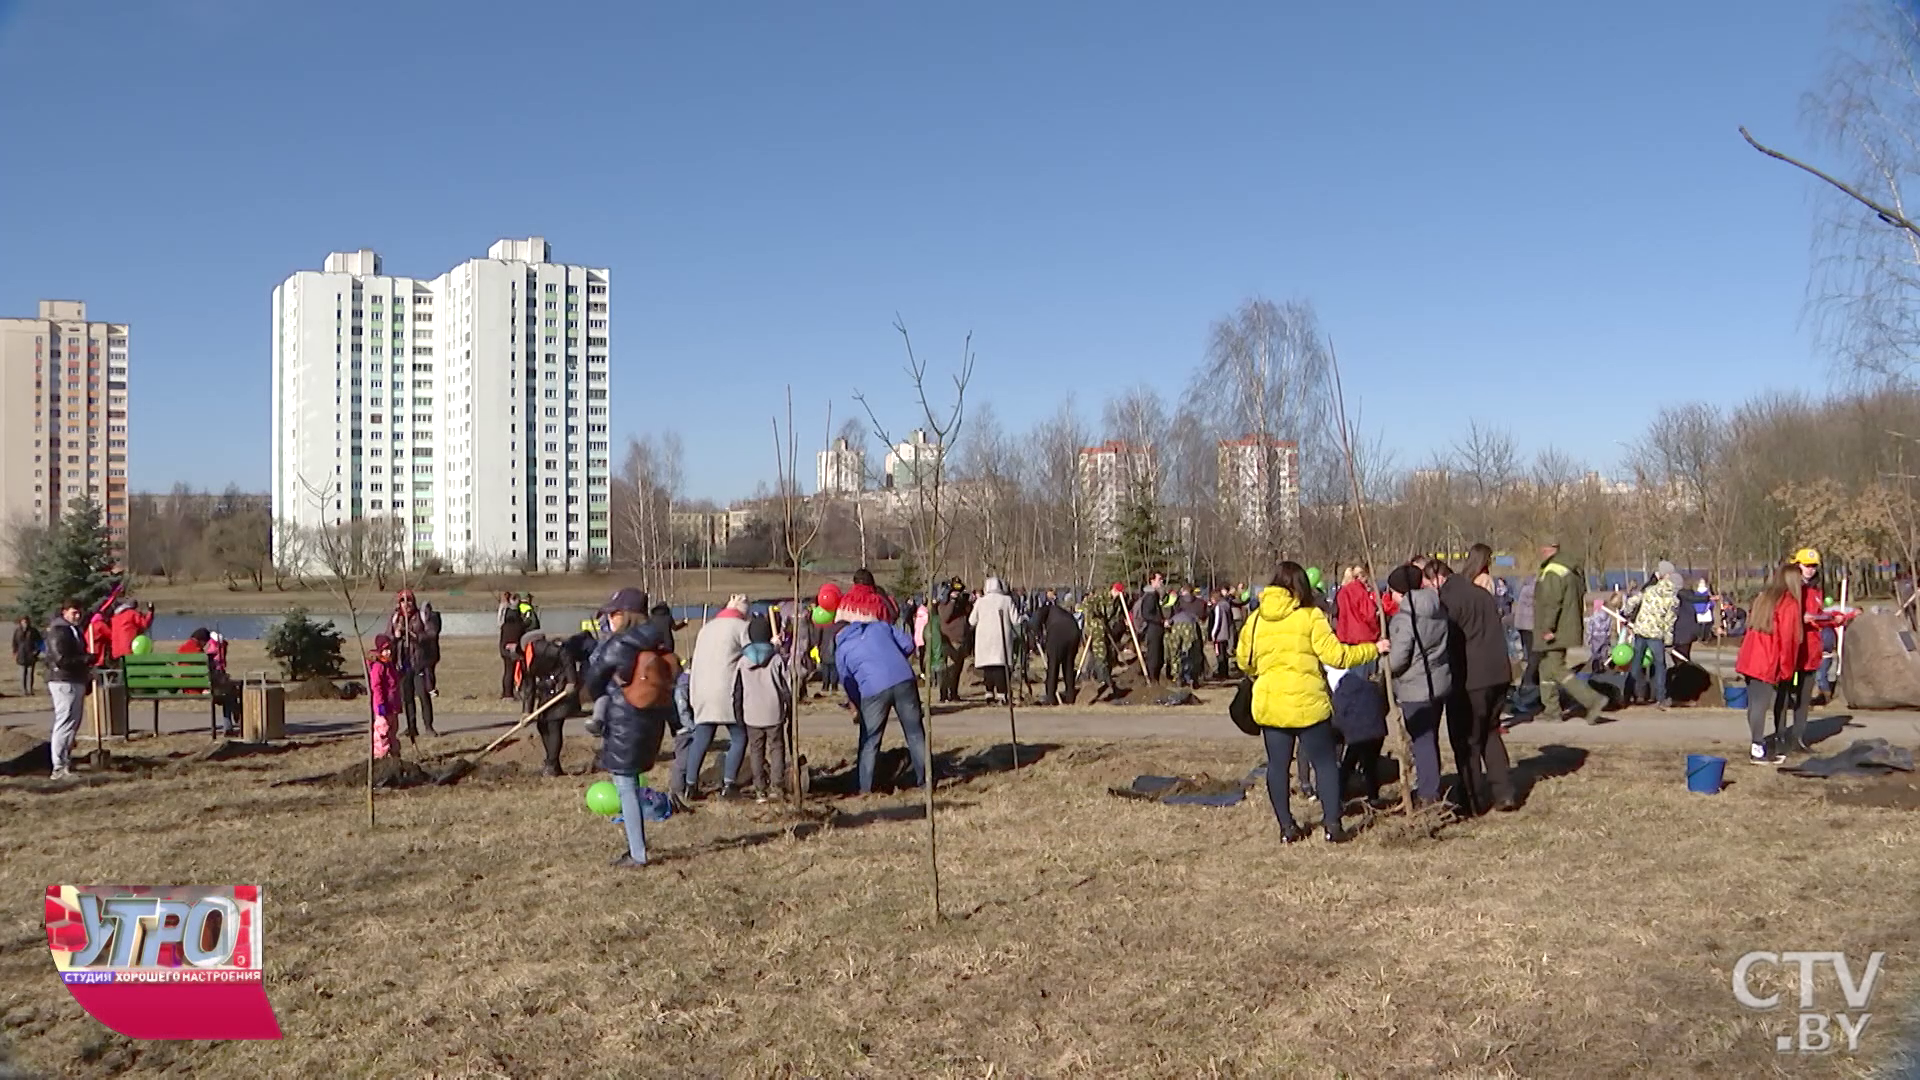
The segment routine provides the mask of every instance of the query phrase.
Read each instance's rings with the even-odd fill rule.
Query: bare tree
[[[819,515],[807,513],[798,480],[799,442],[793,418],[791,385],[786,388],[786,410],[784,435],[779,417],[772,420],[776,454],[777,484],[780,494],[785,548],[791,569],[793,640],[786,643],[788,654],[797,664],[804,629],[808,624],[801,594],[804,555],[819,533]],[[795,810],[804,804],[801,786],[798,708],[790,711],[787,721],[789,733],[789,786]],[[832,431],[832,408],[829,404],[825,430]]]
[[[638,570],[641,587],[652,595],[667,595],[671,590],[671,567],[674,553],[672,515],[683,484],[683,447],[678,433],[666,432],[659,437],[629,438],[620,473],[610,486],[610,518],[615,522],[621,555]]]
[[[1034,508],[1031,516],[1040,553],[1049,576],[1061,581],[1080,581],[1083,589],[1092,589],[1094,568],[1087,500],[1079,476],[1079,452],[1093,440],[1076,413],[1072,399],[1062,402],[1054,414],[1036,426],[1026,439],[1026,452],[1030,463]]]
[[[907,372],[926,429],[937,447],[930,478],[916,459],[913,467],[918,540],[922,555],[921,566],[937,576],[944,533],[942,509],[947,454],[958,441],[965,415],[966,392],[973,376],[975,359],[969,334],[965,337],[957,370],[951,377],[954,393],[950,408],[938,409],[929,398],[929,371],[926,363],[917,357],[904,322],[896,320],[895,329],[901,336],[907,355]],[[941,919],[932,761],[934,755],[933,684],[931,678],[920,683],[927,749],[924,792],[927,827],[932,913],[935,923]],[[857,391],[853,395],[866,412],[877,436],[890,446],[894,443],[863,394]]]

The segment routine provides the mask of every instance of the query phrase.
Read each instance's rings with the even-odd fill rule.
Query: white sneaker
[[[52,770],[49,778],[52,780],[64,780],[72,778],[72,774],[68,768],[62,767]]]
[[[1763,743],[1752,743],[1750,747],[1750,754],[1749,759],[1752,764],[1760,765],[1769,763],[1769,759]]]

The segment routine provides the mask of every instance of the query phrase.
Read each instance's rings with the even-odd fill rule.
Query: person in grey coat
[[[1449,629],[1446,613],[1435,590],[1424,587],[1422,570],[1409,564],[1394,569],[1387,581],[1396,598],[1398,611],[1389,619],[1388,634],[1390,645],[1388,669],[1414,755],[1416,801],[1422,805],[1436,801],[1440,792],[1440,757],[1438,747],[1438,731],[1445,704],[1454,689],[1449,654]]]

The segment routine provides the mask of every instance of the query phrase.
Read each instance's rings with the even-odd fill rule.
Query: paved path
[[[1747,740],[1745,713],[1721,708],[1681,708],[1663,713],[1644,707],[1624,711],[1618,720],[1602,724],[1529,722],[1515,726],[1506,738],[1515,744],[1640,745],[1730,749],[1741,752]],[[1093,712],[1027,707],[1017,712],[1021,741],[1036,742],[1049,739],[1129,739],[1156,738],[1246,741],[1215,706],[1200,706],[1179,710],[1128,709]],[[1811,741],[1828,742],[1836,749],[1857,738],[1884,738],[1896,744],[1920,748],[1920,711],[1894,711],[1854,714],[1842,709],[1815,710],[1810,725]],[[1008,730],[1005,709],[975,705],[934,717],[937,741],[1002,738]],[[297,739],[364,731],[363,720],[340,713],[302,712],[296,703],[288,708],[288,735]],[[498,733],[520,719],[517,713],[442,713],[437,725],[444,734]],[[852,739],[854,726],[849,715],[811,712],[802,717],[803,732],[809,736]],[[167,733],[205,732],[206,713],[197,709],[163,709],[161,727]],[[51,714],[6,714],[0,727],[21,727],[43,737]],[[138,732],[149,730],[150,713],[141,707],[132,726]],[[577,719],[568,724],[568,735],[585,735]]]

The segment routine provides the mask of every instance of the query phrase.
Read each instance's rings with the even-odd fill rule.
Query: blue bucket
[[[1748,689],[1745,684],[1729,684],[1723,686],[1723,695],[1727,708],[1743,710],[1748,707]]]
[[[1724,772],[1727,762],[1724,758],[1709,755],[1691,754],[1686,759],[1688,791],[1705,794],[1717,794],[1722,790]]]

